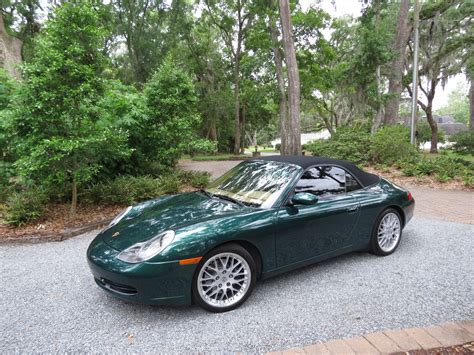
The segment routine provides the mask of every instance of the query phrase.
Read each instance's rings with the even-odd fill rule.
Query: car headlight
[[[132,206],[128,206],[128,207],[120,212],[109,224],[105,229],[111,228],[111,227],[115,225],[119,222],[129,213],[132,208]]]
[[[145,242],[138,243],[124,250],[117,255],[117,258],[122,261],[129,263],[139,263],[150,259],[158,254],[162,251],[173,241],[175,234],[174,230],[169,230],[159,234],[151,239]]]

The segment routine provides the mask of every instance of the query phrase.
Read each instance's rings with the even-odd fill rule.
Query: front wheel
[[[250,295],[256,283],[256,267],[255,262],[249,252],[244,248],[236,244],[229,244],[217,248],[209,253],[200,263],[195,274],[192,287],[193,297],[196,303],[207,310],[214,312],[225,312],[236,308],[243,304]]]
[[[402,224],[400,215],[398,211],[392,208],[388,208],[380,214],[374,226],[372,238],[372,252],[377,255],[385,256],[393,253],[399,245],[402,233]]]

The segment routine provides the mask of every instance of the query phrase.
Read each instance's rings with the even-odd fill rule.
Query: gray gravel
[[[347,337],[385,329],[429,325],[440,322],[474,318],[473,292],[474,268],[472,253],[474,249],[474,226],[426,219],[414,219],[405,230],[401,245],[394,255],[382,258],[363,253],[354,253],[296,271],[259,283],[253,295],[240,309],[225,314],[210,314],[196,307],[169,308],[144,306],[124,303],[109,296],[95,285],[86,264],[85,251],[94,234],[84,235],[64,242],[0,247],[1,275],[0,321],[2,352],[75,352],[79,351],[118,352],[147,352],[217,351],[221,350],[250,352],[274,350],[306,345],[335,338]]]

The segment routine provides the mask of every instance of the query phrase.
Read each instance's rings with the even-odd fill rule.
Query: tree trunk
[[[373,121],[372,128],[372,133],[374,133],[380,126],[383,120],[383,107],[381,97],[381,69],[380,65],[377,65],[376,70],[376,79],[377,101],[377,111]],[[375,30],[379,32],[380,22],[380,0],[377,0],[375,4],[376,6]]]
[[[245,102],[242,103],[242,108],[240,124],[241,130],[241,139],[240,154],[244,154],[245,152],[245,121],[246,119]]]
[[[75,218],[76,213],[77,209],[77,182],[76,178],[75,173],[73,173],[72,188],[72,199],[71,203],[70,216],[71,218]]]
[[[240,66],[239,59],[236,58],[234,78],[234,110],[235,130],[234,139],[235,137],[234,144],[234,154],[239,154],[241,137],[241,133],[240,110],[240,75],[239,70],[240,72]]]
[[[17,79],[21,79],[21,74],[18,69],[18,65],[22,62],[22,58],[21,54],[22,50],[22,41],[19,39],[10,35],[6,30],[4,22],[2,13],[0,11],[0,67],[6,70],[9,75]]]
[[[438,153],[437,147],[438,141],[438,129],[437,122],[434,120],[432,110],[432,104],[431,101],[428,105],[426,112],[428,122],[431,128],[431,144],[430,153]]]
[[[406,48],[410,32],[409,29],[409,17],[408,15],[410,4],[409,0],[401,0],[397,23],[397,30],[393,46],[394,50],[394,58],[391,64],[389,78],[389,97],[386,103],[384,121],[387,124],[396,124],[399,118],[399,106],[401,94],[403,90],[402,78],[403,76],[404,63],[406,58]]]
[[[288,141],[288,155],[301,155],[300,115],[300,83],[297,63],[292,31],[292,24],[289,4],[289,0],[279,0],[280,15],[282,30],[283,45],[286,65],[287,65],[288,85],[289,123],[290,122]]]
[[[471,75],[470,82],[469,100],[470,102],[470,117],[469,126],[471,130],[474,130],[474,77],[472,76]]]
[[[288,119],[288,107],[287,96],[285,86],[284,75],[282,61],[282,57],[280,48],[278,40],[278,31],[275,24],[274,20],[270,17],[269,21],[271,38],[272,42],[272,48],[273,50],[277,84],[279,92],[279,107],[280,129],[281,144],[280,149],[280,153],[283,155],[288,155],[288,128],[289,124]]]

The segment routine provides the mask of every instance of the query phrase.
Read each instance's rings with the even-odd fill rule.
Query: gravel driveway
[[[109,296],[95,285],[86,264],[85,251],[94,234],[83,235],[64,242],[33,245],[13,245],[0,247],[1,264],[0,269],[1,280],[0,319],[2,352],[105,352],[147,352],[218,351],[264,351],[301,346],[329,339],[344,337],[393,328],[428,325],[451,320],[473,319],[474,315],[473,299],[474,269],[472,254],[474,247],[474,225],[416,218],[407,226],[401,245],[394,255],[382,258],[363,253],[354,253],[261,282],[249,300],[239,309],[225,314],[210,314],[196,307],[171,308],[143,306],[124,303]]]

